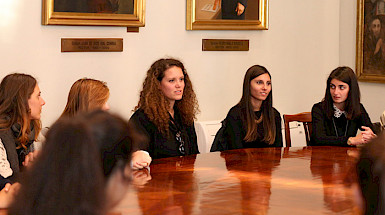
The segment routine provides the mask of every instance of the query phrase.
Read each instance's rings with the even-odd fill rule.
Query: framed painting
[[[141,27],[145,26],[145,0],[43,0],[42,17],[42,25],[66,25],[109,26]]]
[[[268,30],[268,0],[187,0],[186,25],[186,30]]]
[[[385,0],[357,0],[357,22],[356,45],[356,73],[359,81],[376,82],[380,82],[385,83]]]

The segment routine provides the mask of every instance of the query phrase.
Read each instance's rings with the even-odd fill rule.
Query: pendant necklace
[[[337,137],[339,137],[338,133],[334,119],[333,117],[332,119],[335,131]],[[345,131],[344,136],[346,137],[348,125],[349,124],[349,120],[347,120]]]

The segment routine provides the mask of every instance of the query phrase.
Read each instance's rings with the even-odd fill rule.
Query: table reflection
[[[230,153],[222,152],[221,157],[225,158],[225,161],[227,169],[232,176],[238,178],[239,180],[241,196],[241,208],[242,214],[267,214],[269,206],[271,191],[271,185],[272,173],[275,167],[276,167],[280,164],[281,154],[281,148],[267,148],[262,152],[260,151],[246,150],[240,153]]]
[[[138,186],[128,194],[114,211],[123,214],[206,214],[210,215],[231,214],[284,214],[289,212],[293,214],[359,214],[360,212],[354,201],[353,187],[356,182],[356,175],[354,171],[356,156],[348,156],[357,154],[359,150],[354,148],[332,147],[313,147],[293,148],[279,148],[245,149],[236,150],[154,160],[150,167],[150,174],[146,177],[149,181]]]
[[[351,189],[353,185],[357,180],[357,176],[355,170],[355,166],[356,158],[349,155],[350,148],[330,148],[325,150],[312,149],[310,168],[313,175],[322,179],[323,184],[324,204],[331,212],[350,214],[356,211],[357,207],[348,207],[355,204],[354,198],[352,198],[353,194]],[[339,153],[335,153],[337,149]]]
[[[173,162],[168,162],[168,160],[155,160],[151,166],[151,175],[152,179],[143,186],[139,188],[137,192],[138,202],[143,214],[172,214],[176,215],[183,214],[191,214],[192,210],[193,202],[195,202],[198,191],[196,180],[194,176],[194,166],[196,155],[187,157],[182,157],[174,158]]]

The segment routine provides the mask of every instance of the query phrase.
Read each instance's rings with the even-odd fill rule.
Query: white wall
[[[309,111],[314,103],[320,101],[324,93],[325,81],[330,71],[342,63],[354,67],[354,42],[355,28],[354,8],[351,4],[352,0],[341,0],[341,9],[339,0],[270,0],[270,23],[268,31],[185,31],[186,0],[168,0],[169,4],[164,4],[164,0],[148,0],[146,8],[146,27],[140,29],[140,33],[127,33],[124,27],[51,26],[41,26],[41,0],[0,0],[0,52],[2,67],[0,71],[0,78],[11,72],[28,72],[38,79],[43,97],[46,101],[42,118],[44,126],[49,126],[60,114],[64,107],[69,89],[74,81],[83,77],[95,78],[106,81],[111,91],[110,105],[113,111],[117,112],[128,118],[138,99],[138,95],[145,73],[153,61],[166,56],[177,57],[183,61],[192,79],[199,101],[201,112],[197,120],[214,120],[224,118],[228,110],[240,99],[243,76],[248,67],[255,64],[265,65],[273,75],[274,97],[274,105],[282,114]],[[124,51],[120,53],[60,53],[60,39],[65,37],[84,38],[91,37],[115,37],[124,39]],[[201,52],[201,39],[250,39],[250,52]],[[384,89],[385,85],[379,84],[361,83],[363,100],[372,117],[377,119],[385,106],[379,91]],[[380,97],[382,104],[377,105]],[[347,34],[347,39],[340,37]],[[340,27],[345,31],[340,33]]]

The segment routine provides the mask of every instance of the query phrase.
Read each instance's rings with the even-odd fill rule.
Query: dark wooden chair
[[[291,147],[291,142],[290,131],[289,122],[297,121],[298,122],[302,122],[304,127],[305,133],[306,143],[308,146],[310,142],[310,138],[312,130],[312,126],[311,122],[312,122],[311,112],[305,112],[301,113],[292,115],[285,114],[283,115],[285,128],[285,133],[286,147]]]

